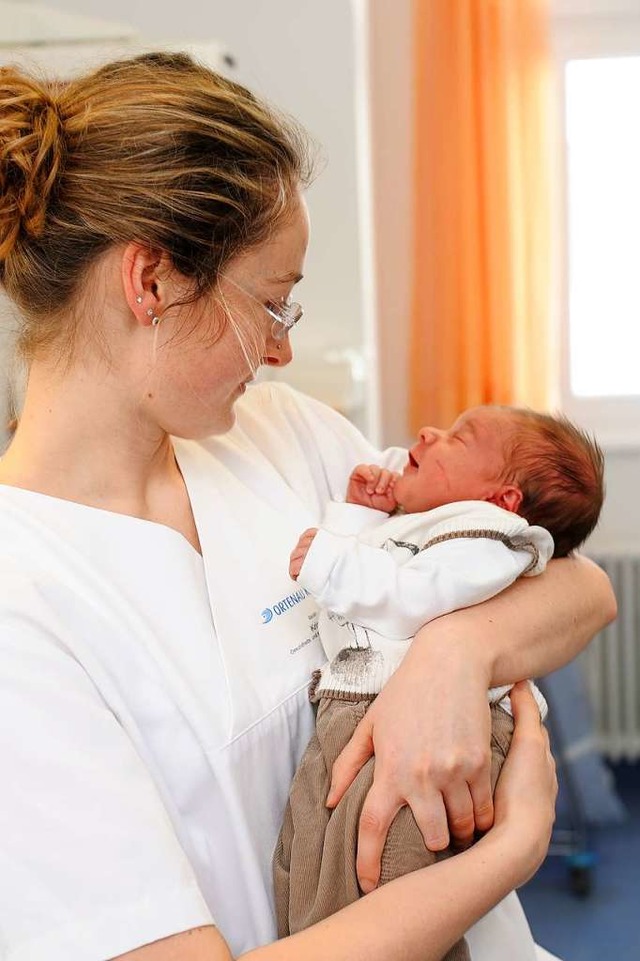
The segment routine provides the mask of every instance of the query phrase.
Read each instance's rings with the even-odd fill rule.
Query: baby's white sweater
[[[297,582],[314,594],[321,608],[320,636],[328,661],[322,671],[316,693],[377,695],[403,659],[417,630],[430,620],[457,609],[477,604],[504,590],[521,575],[532,576],[542,572],[555,547],[550,534],[543,528],[529,525],[524,518],[484,501],[466,501],[449,504],[424,513],[390,515],[357,505],[333,502],[328,507],[321,528],[311,544]],[[509,686],[490,691],[491,701],[499,701]]]

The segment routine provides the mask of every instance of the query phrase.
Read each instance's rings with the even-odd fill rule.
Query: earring
[[[136,302],[140,305],[143,301],[143,297],[140,295],[139,294],[136,298]]]
[[[146,312],[147,316],[152,317],[153,317],[154,313],[154,312],[152,308],[148,308]]]
[[[157,326],[160,322],[161,318],[157,316],[153,316],[151,323],[153,327]]]

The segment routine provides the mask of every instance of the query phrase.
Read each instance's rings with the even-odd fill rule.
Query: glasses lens
[[[289,328],[279,319],[274,320],[272,325],[271,334],[274,340],[279,341],[284,340]]]
[[[285,303],[277,305],[277,317],[276,310],[269,310],[274,318],[272,328],[272,337],[277,340],[283,340],[289,331],[296,325],[303,315],[303,310],[300,304],[289,301]]]

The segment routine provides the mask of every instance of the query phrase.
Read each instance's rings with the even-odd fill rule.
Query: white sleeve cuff
[[[324,529],[320,529],[313,540],[302,566],[298,578],[298,583],[312,593],[316,598],[320,598],[326,590],[332,571],[341,555],[353,547],[355,538],[351,536],[346,536],[333,533]]]
[[[336,501],[330,501],[326,507],[322,523],[322,527],[333,533],[345,535],[356,534],[362,531],[376,527],[382,522],[388,519],[388,513],[360,505]]]
[[[527,541],[536,549],[538,554],[535,565],[524,572],[524,576],[536,576],[544,571],[548,562],[553,556],[555,545],[551,534],[544,528],[537,526],[529,526],[528,530],[522,535],[523,540]]]

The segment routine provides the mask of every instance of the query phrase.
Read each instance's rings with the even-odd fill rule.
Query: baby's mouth
[[[408,454],[408,461],[410,466],[416,469],[417,469],[419,465],[414,457],[410,451]]]

